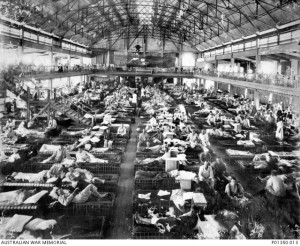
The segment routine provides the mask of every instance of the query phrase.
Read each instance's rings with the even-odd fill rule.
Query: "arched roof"
[[[199,50],[223,44],[241,38],[300,19],[300,0],[294,0],[14,0],[1,0],[0,9],[2,15],[28,24],[64,38],[68,38],[92,47],[99,41],[105,39],[115,40],[121,38],[144,36],[168,40],[178,43],[185,43]]]

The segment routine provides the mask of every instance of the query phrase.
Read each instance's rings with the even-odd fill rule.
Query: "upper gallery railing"
[[[300,76],[291,76],[278,74],[274,75],[273,74],[251,73],[245,73],[225,72],[205,71],[201,70],[197,70],[194,74],[198,75],[202,75],[221,78],[251,82],[268,85],[280,86],[294,88],[300,88]]]

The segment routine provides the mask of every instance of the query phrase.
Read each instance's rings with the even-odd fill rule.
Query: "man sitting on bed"
[[[242,186],[236,179],[237,178],[232,177],[232,178],[228,184],[226,185],[225,192],[227,196],[231,199],[240,198],[244,196],[244,190]]]
[[[63,161],[63,159],[67,158],[71,159],[71,158],[66,148],[61,145],[60,145],[58,149],[59,150],[54,151],[52,155],[50,157],[43,161],[43,163],[59,163]]]
[[[190,133],[187,137],[186,141],[188,141],[190,145],[191,148],[195,148],[198,144],[199,146],[199,138],[197,133],[193,128],[192,133]]]
[[[145,129],[143,129],[139,136],[139,141],[137,145],[137,148],[140,148],[142,144],[146,144],[146,145],[148,148],[150,143],[148,142],[149,140],[149,136],[147,132],[146,133]]]
[[[122,125],[118,128],[117,132],[117,136],[124,137],[126,136],[126,131],[127,133],[126,128],[124,125],[125,124],[120,124]]]
[[[215,120],[215,116],[214,115],[211,110],[208,116],[207,115],[206,121],[208,124],[209,125],[215,125],[216,124]]]
[[[110,128],[106,128],[108,129],[105,129],[103,134],[104,142],[104,148],[106,148],[106,147],[110,149],[112,148],[113,140],[113,138]]]
[[[202,146],[209,147],[210,145],[209,138],[207,133],[205,129],[203,129],[199,135],[199,139],[201,142]]]
[[[154,118],[154,114],[148,122],[151,126],[157,126],[157,121],[155,117]]]
[[[58,201],[56,201],[50,204],[51,207],[58,203],[62,204],[63,206],[67,206],[71,203],[84,203],[88,201],[91,197],[101,198],[106,197],[107,193],[102,194],[98,193],[97,188],[96,186],[92,184],[88,184],[85,188],[79,187],[82,186],[79,182],[74,190],[70,189],[64,189],[56,187],[54,187],[49,195],[54,199]]]

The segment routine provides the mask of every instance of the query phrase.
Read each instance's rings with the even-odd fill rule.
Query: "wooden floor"
[[[136,123],[131,125],[132,130],[131,137],[128,143],[126,152],[124,154],[123,161],[121,165],[120,175],[119,179],[118,190],[116,196],[114,216],[106,236],[107,239],[130,239],[131,237],[132,213],[132,197],[134,189],[134,162],[136,155],[136,139],[137,133],[136,129],[140,119],[136,117]]]

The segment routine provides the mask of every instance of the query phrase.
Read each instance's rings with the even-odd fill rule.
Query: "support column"
[[[231,90],[231,84],[228,84],[228,89],[227,89],[229,93]]]
[[[108,51],[108,65],[113,64],[114,64],[114,51],[110,51],[112,50]]]
[[[257,110],[259,109],[260,105],[259,95],[258,90],[254,90],[254,104]]]
[[[293,102],[293,98],[292,95],[289,99],[289,107],[291,107]]]
[[[49,54],[50,66],[55,66],[53,58],[53,51],[51,50]]]
[[[260,39],[261,38],[257,37],[256,42],[256,69],[255,73],[261,73],[261,55],[259,53],[260,49],[259,51],[260,43]]]
[[[182,66],[182,58],[183,44],[180,44],[179,52],[178,61],[178,68],[181,68]]]
[[[236,59],[232,57],[231,60],[231,72],[234,72],[235,60]]]
[[[215,87],[214,85],[216,91],[217,89],[218,91],[218,84],[219,84],[216,80],[215,83]]]
[[[23,26],[20,30],[20,37],[19,37],[20,39],[18,49],[17,53],[18,51],[18,57],[20,57],[19,63],[20,62],[22,62],[22,60],[24,52],[24,48],[23,44],[24,38],[24,31]]]
[[[110,52],[108,49],[106,56],[106,65],[109,66],[110,62],[109,64],[110,58]]]
[[[204,88],[204,79],[202,77],[200,80],[200,88]]]
[[[268,102],[269,100],[272,104],[273,98],[273,93],[270,93],[269,95]]]
[[[68,87],[71,87],[71,82],[70,77],[67,77],[67,83]]]
[[[126,60],[128,63],[128,57],[130,46],[130,24],[128,24],[127,29],[127,36],[125,40],[124,39],[125,45],[125,50]],[[125,77],[124,80],[126,80]]]
[[[291,59],[291,69],[292,77],[293,79],[295,75],[296,76],[300,74],[300,73],[299,69],[300,71],[299,61],[295,59]]]
[[[69,67],[71,64],[71,55],[69,53],[67,56],[67,63]]]
[[[50,107],[48,107],[47,120],[47,126],[49,124],[50,116]],[[49,104],[50,102],[50,90],[47,90],[47,100]]]
[[[83,58],[84,57],[80,56],[80,66],[83,66]]]
[[[239,74],[240,72],[240,63],[237,63],[238,70],[237,71]]]
[[[203,79],[203,86],[205,90],[206,88],[206,79]]]
[[[278,61],[277,64],[277,72],[278,74],[282,74],[282,68],[281,61]]]
[[[218,68],[219,62],[220,61],[216,60],[215,67],[215,72],[218,73]],[[195,63],[195,68],[196,66],[196,61]],[[196,58],[196,60],[197,60],[197,59]]]
[[[27,85],[27,112],[26,116],[27,124],[29,123],[30,119],[30,89]]]
[[[178,78],[173,78],[174,85],[178,85]]]
[[[165,45],[165,38],[163,38],[162,43],[161,56],[162,57],[164,57]]]
[[[256,71],[255,72],[257,73],[261,73],[261,55],[258,55],[257,53],[256,58]]]
[[[52,92],[53,86],[53,79],[50,79],[50,89]]]
[[[110,32],[108,35],[108,45],[107,56],[106,65],[108,66],[110,65],[111,55],[112,42]]]
[[[144,46],[143,52],[144,58],[146,56],[147,48],[147,37],[144,37],[144,43],[143,48]]]
[[[201,87],[201,82],[200,78],[196,78],[198,79],[196,80],[198,91]]]

